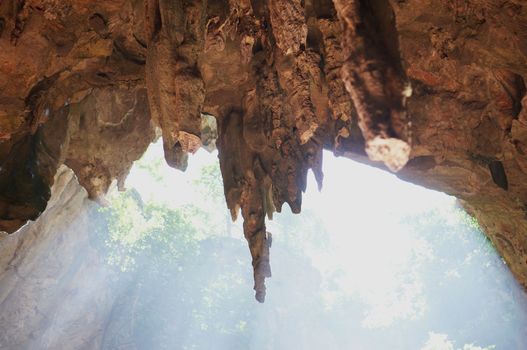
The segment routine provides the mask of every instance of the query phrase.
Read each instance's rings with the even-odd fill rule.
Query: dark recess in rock
[[[508,182],[505,170],[502,162],[500,161],[491,161],[488,166],[491,173],[492,178],[495,184],[504,189],[504,190],[508,190]]]
[[[2,17],[0,17],[0,39],[2,36],[3,32],[5,28],[5,19]]]
[[[92,29],[97,33],[102,36],[106,36],[108,34],[106,21],[102,15],[97,13],[96,13],[89,17],[89,24]]]

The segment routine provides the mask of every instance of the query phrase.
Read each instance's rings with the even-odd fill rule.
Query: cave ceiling
[[[198,148],[211,142],[203,126],[212,115],[217,121],[217,143],[227,205],[234,219],[241,212],[254,270],[256,299],[265,299],[265,278],[271,275],[269,260],[270,239],[264,221],[285,204],[299,214],[309,169],[322,187],[322,150],[393,171],[401,178],[457,197],[468,211],[475,216],[520,283],[527,287],[527,93],[527,4],[522,0],[332,0],[133,0],[129,1],[75,0],[5,0],[0,2],[0,230],[13,232],[45,211],[56,171],[62,163],[71,168],[92,199],[102,201],[114,179],[121,189],[134,160],[138,160],[152,141],[161,135],[167,164],[183,171]],[[345,197],[334,205],[346,205]]]

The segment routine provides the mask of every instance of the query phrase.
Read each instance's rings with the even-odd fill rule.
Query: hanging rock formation
[[[256,296],[260,302],[265,298],[264,279],[272,274],[269,263],[270,234],[265,229],[265,218],[287,203],[292,211],[299,214],[309,168],[322,187],[322,149],[397,172],[399,177],[459,197],[467,209],[475,215],[520,282],[527,287],[527,100],[525,80],[527,73],[527,5],[523,0],[414,1],[376,0],[221,0],[163,0],[103,1],[8,0],[0,2],[0,229],[12,233],[29,220],[34,220],[45,209],[56,170],[62,163],[72,168],[92,199],[101,200],[114,178],[121,186],[133,162],[141,156],[159,128],[168,165],[185,170],[189,156],[205,142],[200,128],[214,115],[220,135],[217,141],[227,203],[234,219],[240,210],[253,261]]]

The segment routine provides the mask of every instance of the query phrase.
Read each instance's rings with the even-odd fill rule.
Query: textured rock
[[[1,161],[0,182],[0,229],[12,232],[30,219],[34,219],[45,209],[56,168],[65,161],[73,168],[93,199],[104,193],[113,179],[124,179],[133,161],[140,157],[154,136],[150,123],[143,81],[146,49],[140,44],[143,32],[142,3],[120,3],[65,1],[5,1],[0,6],[0,15],[6,23],[0,41],[0,157]]]
[[[440,5],[431,1],[400,2],[394,6],[397,28],[400,34],[401,55],[413,87],[413,96],[408,101],[408,111],[412,118],[413,149],[410,164],[399,174],[402,178],[449,193],[461,199],[468,210],[474,214],[507,263],[523,285],[527,287],[527,229],[526,222],[525,154],[522,149],[526,139],[521,136],[526,89],[525,82],[527,71],[527,28],[525,24],[527,5],[522,1],[485,1],[447,2]]]
[[[476,216],[520,282],[527,286],[527,187],[524,180],[527,172],[527,101],[525,79],[527,71],[527,5],[521,0],[420,1],[364,0],[342,1],[338,0],[176,1],[157,0],[99,1],[10,0],[0,5],[0,228],[12,232],[45,209],[56,168],[64,162],[73,169],[92,198],[101,198],[114,178],[122,181],[133,161],[138,158],[155,135],[150,124],[161,127],[167,163],[183,170],[191,153],[209,136],[201,135],[202,115],[213,116],[218,120],[220,161],[228,206],[235,218],[240,208],[253,260],[257,298],[264,300],[264,278],[270,275],[268,238],[264,217],[288,203],[293,212],[299,212],[308,169],[312,169],[321,187],[322,149],[396,171],[401,178],[454,195]]]
[[[154,120],[163,130],[164,150],[169,160],[175,152],[174,158],[184,157],[187,152],[194,153],[201,145],[200,139],[201,113],[205,96],[204,85],[198,66],[198,60],[203,53],[205,47],[206,1],[173,1],[162,0],[158,1],[146,1],[148,13],[158,13],[159,16],[150,16],[147,25],[149,31],[147,41],[148,47],[147,60],[146,81],[149,92],[150,108]],[[186,165],[181,165],[177,162],[173,164],[169,162],[173,166],[184,169]]]
[[[389,10],[388,1],[334,0],[335,6],[344,29],[341,38],[344,56],[342,70],[342,78],[356,108],[359,119],[359,126],[365,139],[366,151],[370,159],[376,161],[383,161],[392,171],[398,171],[407,163],[410,151],[409,124],[405,107],[406,99],[411,96],[411,88],[402,69],[398,49],[398,39],[393,34],[395,30],[395,20]]]
[[[0,330],[0,348],[11,349],[92,349],[101,348],[103,330],[101,326],[106,323],[116,295],[111,282],[111,270],[105,266],[103,259],[91,245],[93,234],[90,215],[96,204],[88,200],[86,191],[79,185],[72,171],[63,165],[56,174],[52,194],[45,213],[34,222],[29,223],[15,233],[0,240]],[[67,333],[67,344],[63,342]]]

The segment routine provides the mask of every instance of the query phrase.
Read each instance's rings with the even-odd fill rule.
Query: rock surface
[[[0,348],[9,349],[74,349],[101,348],[103,331],[99,328],[108,320],[108,311],[114,302],[115,292],[111,287],[111,274],[108,268],[104,269],[104,261],[90,243],[93,237],[90,227],[90,211],[98,205],[87,199],[87,193],[78,183],[73,172],[63,165],[56,174],[52,195],[45,213],[34,222],[29,223],[15,233],[0,240],[0,279],[1,283],[0,296]],[[64,344],[63,334],[68,334],[68,344]]]
[[[299,213],[308,169],[312,169],[321,187],[322,149],[399,172],[399,177],[458,197],[479,221],[520,282],[527,287],[527,157],[527,24],[527,6],[523,0],[432,1],[428,0],[342,0],[169,1],[165,0],[103,1],[8,0],[0,3],[0,229],[13,232],[46,209],[56,169],[63,163],[71,167],[92,198],[101,200],[113,179],[122,184],[133,161],[139,158],[154,137],[154,127],[161,127],[167,163],[182,170],[187,166],[187,155],[201,146],[201,115],[216,116],[219,132],[218,147],[227,203],[234,218],[241,211],[253,261],[257,300],[265,300],[264,278],[270,276],[268,235],[264,218],[287,203],[295,213]]]

